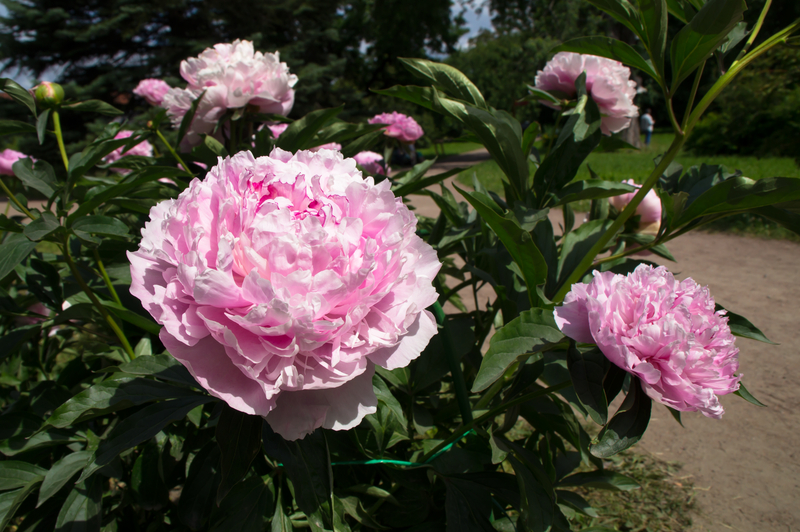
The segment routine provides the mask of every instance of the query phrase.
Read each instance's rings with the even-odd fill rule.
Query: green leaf
[[[266,523],[266,517],[272,513],[273,500],[269,485],[258,476],[252,476],[243,482],[233,487],[229,495],[222,503],[212,520],[209,532],[264,532]],[[259,449],[260,447],[260,433],[259,435]]]
[[[289,517],[284,510],[281,499],[281,490],[279,489],[276,499],[275,510],[272,518],[270,532],[293,532],[293,528]]]
[[[667,0],[668,12],[684,23],[686,23],[690,21],[696,13],[693,7],[685,0]]]
[[[512,456],[507,457],[516,473],[521,498],[519,523],[527,530],[531,532],[550,532],[555,515],[554,503],[547,491],[539,482],[534,474],[521,462]]]
[[[221,454],[221,479],[216,500],[218,506],[236,484],[242,480],[249,471],[251,463],[261,449],[261,431],[263,420],[260,416],[244,414],[225,405],[217,423],[216,432],[216,438]]]
[[[628,448],[640,440],[646,429],[650,418],[652,401],[644,392],[638,378],[632,378],[628,394],[617,412],[609,423],[598,435],[598,442],[590,447],[591,454],[599,458],[608,458]]]
[[[596,510],[581,496],[574,492],[563,490],[556,490],[557,500],[559,505],[564,505],[573,510],[585,515],[592,517],[598,517]]]
[[[650,63],[645,59],[632,47],[623,41],[603,36],[579,37],[578,38],[567,41],[552,50],[553,53],[563,51],[600,56],[618,61],[630,67],[638,69],[650,76],[657,81],[661,78]]]
[[[739,389],[733,393],[744,399],[748,402],[757,406],[761,407],[765,407],[768,405],[763,404],[752,395],[740,381],[739,385]]]
[[[103,101],[95,99],[62,106],[62,108],[81,112],[91,112],[107,116],[118,116],[124,114],[122,111]]]
[[[219,448],[214,442],[210,442],[195,456],[190,466],[178,506],[178,515],[181,521],[191,529],[196,531],[204,529],[204,525],[215,505],[214,498],[219,476]]]
[[[522,150],[525,155],[529,154],[540,132],[540,128],[539,124],[534,122],[530,124],[523,132],[523,137]]]
[[[61,227],[58,219],[50,211],[44,211],[40,217],[34,220],[26,226],[23,231],[23,234],[32,241],[37,242],[41,240]]]
[[[77,441],[81,441],[81,438],[77,437],[73,431],[60,430],[56,429],[51,429],[39,432],[27,437],[20,435],[10,438],[0,443],[0,452],[6,456],[13,456],[20,453],[43,447],[61,445],[65,445]]]
[[[37,508],[54,495],[75,475],[86,466],[91,458],[93,453],[89,451],[77,451],[69,454],[56,462],[46,474],[39,493]]]
[[[69,179],[72,184],[84,175],[107,155],[118,148],[127,144],[132,138],[122,138],[120,139],[109,138],[96,141],[88,146],[79,154],[73,155],[70,160],[69,169]]]
[[[755,340],[774,345],[779,345],[766,337],[757,327],[744,317],[724,308],[720,305],[716,304],[715,312],[724,310],[728,319],[728,324],[731,330],[734,335]]]
[[[55,172],[51,165],[45,161],[38,161],[34,164],[30,158],[25,158],[19,160],[12,165],[12,169],[14,173],[22,182],[27,187],[32,188],[40,192],[48,198],[52,197],[54,193],[58,188],[58,184],[55,176]]]
[[[480,91],[462,72],[451,66],[422,59],[416,59],[400,58],[400,60],[411,73],[438,87],[451,96],[485,110],[489,109]]]
[[[55,532],[86,532],[95,531],[99,532],[102,518],[102,506],[103,480],[98,477],[93,477],[75,486],[68,496],[59,513],[56,525]]]
[[[401,99],[411,102],[431,110],[437,110],[434,101],[434,95],[437,90],[431,87],[407,86],[396,85],[387,89],[380,90],[370,89],[373,93]]]
[[[190,127],[196,113],[198,107],[206,92],[204,90],[192,103],[181,121],[177,135],[176,146],[180,146],[184,138]]]
[[[25,122],[10,120],[0,120],[0,136],[11,135],[15,135],[29,133],[34,133],[38,130],[33,126]]]
[[[30,482],[40,476],[42,477],[46,474],[47,470],[33,464],[27,462],[19,461],[6,460],[0,462],[0,490],[8,490],[18,488],[25,486]]]
[[[666,49],[668,16],[667,0],[638,0],[640,17],[643,27],[643,41],[650,54],[652,63],[656,66],[656,71],[662,74],[664,73],[664,58]]]
[[[146,510],[158,509],[166,505],[169,501],[168,490],[161,477],[163,469],[163,464],[160,446],[152,440],[146,443],[140,450],[133,467],[130,478],[130,486],[139,505]]]
[[[46,130],[50,113],[50,109],[47,109],[38,116],[36,127],[37,137],[40,145],[43,144],[47,130]]]
[[[36,489],[42,481],[44,477],[40,475],[32,479],[21,489],[11,492],[16,494],[11,503],[5,511],[5,513],[0,520],[0,530],[6,530],[7,526],[19,508],[25,501],[32,491]]]
[[[15,101],[24,105],[31,111],[34,117],[37,117],[36,107],[34,99],[30,92],[12,80],[7,78],[0,78],[0,89],[11,97]]]
[[[588,179],[572,183],[563,188],[556,194],[556,198],[554,206],[562,205],[576,201],[601,199],[635,191],[636,188],[628,184],[612,181],[607,181],[599,179]]]
[[[115,367],[116,370],[132,375],[147,376],[152,376],[158,379],[174,382],[191,386],[197,388],[201,387],[182,364],[169,354],[160,354],[149,356],[139,356],[132,361]]]
[[[561,105],[561,100],[548,92],[527,84],[527,88],[530,94],[526,96],[525,100],[540,101],[548,102],[557,106]]]
[[[572,341],[567,353],[567,365],[574,389],[579,399],[593,420],[600,425],[605,425],[608,417],[608,402],[604,390],[603,381],[610,363],[603,353],[597,347],[581,352]]]
[[[475,483],[456,478],[443,477],[446,488],[446,496],[445,505],[447,524],[447,532],[495,532],[489,518],[492,512],[490,493]]]
[[[344,106],[340,106],[335,108],[312,111],[303,117],[291,123],[275,142],[278,147],[291,152],[295,152],[302,149],[307,149],[314,146],[312,140],[319,131],[330,122],[342,111]]]
[[[595,470],[597,471],[575,473],[565,478],[557,484],[560,487],[574,487],[583,486],[593,488],[618,491],[628,491],[640,488],[640,485],[633,479],[622,474],[606,470]]]
[[[0,279],[4,278],[33,251],[37,244],[21,234],[10,234],[0,246]]]
[[[559,286],[571,275],[585,255],[613,223],[613,220],[606,219],[602,220],[593,220],[585,223],[569,233],[564,237],[558,265],[557,277]]]
[[[747,22],[740,22],[734,26],[727,36],[724,42],[719,47],[718,52],[723,58],[735,47],[751,33],[747,29]]]
[[[387,528],[376,521],[368,511],[364,507],[361,500],[354,496],[342,497],[342,498],[334,496],[336,505],[341,505],[344,512],[366,527],[377,530],[383,530]]]
[[[460,173],[465,170],[462,168],[454,168],[447,171],[398,186],[392,190],[396,197],[401,197],[415,193],[426,188],[439,183],[452,176]]]
[[[222,143],[210,135],[203,135],[203,141],[206,147],[208,147],[211,151],[213,153],[219,157],[226,157],[229,155],[227,150]]]
[[[45,424],[59,428],[68,427],[95,417],[150,402],[164,399],[183,398],[195,400],[206,398],[190,390],[150,379],[122,377],[103,381],[82,391],[73,397],[53,412]]]
[[[384,133],[382,129],[374,131],[364,135],[345,145],[341,150],[344,157],[353,157],[361,151],[366,151],[376,144],[384,137]]]
[[[703,63],[726,38],[730,32],[743,18],[743,13],[747,6],[744,0],[708,0],[705,4],[691,20],[672,40],[670,48],[670,59],[672,66],[672,79],[671,92],[674,93],[681,82]]]
[[[552,311],[540,308],[535,308],[523,312],[500,329],[491,337],[489,349],[483,359],[479,370],[472,387],[472,391],[476,393],[487,388],[503,375],[507,368],[513,364],[519,356],[540,350],[544,346],[561,341],[564,337],[556,325]]]
[[[80,232],[83,233],[104,235],[117,236],[125,236],[129,234],[129,229],[127,225],[118,219],[106,216],[98,215],[94,215],[78,219],[73,223],[71,227],[76,233]]]
[[[636,8],[627,0],[588,0],[589,3],[602,10],[624,25],[640,38],[643,31]]]
[[[536,293],[537,286],[546,283],[548,270],[546,261],[533,241],[530,233],[522,229],[513,217],[504,217],[496,211],[500,209],[491,198],[479,192],[467,192],[457,187],[454,187],[463,195],[483,219],[498,236],[520,269],[527,286],[529,297],[532,303],[538,300]]]

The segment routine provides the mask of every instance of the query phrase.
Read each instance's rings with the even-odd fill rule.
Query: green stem
[[[706,62],[705,64],[705,60],[700,66],[696,72],[696,74],[687,105],[684,115],[684,118],[682,124],[683,129],[685,130],[691,113],[704,69]]]
[[[552,301],[558,304],[562,301],[572,285],[580,279],[593,263],[595,258],[619,230],[623,227],[625,223],[634,213],[636,209],[649,191],[654,187],[658,180],[680,151],[685,141],[685,136],[678,134],[667,152],[634,197],[609,228],[588,252],[559,289]]]
[[[554,125],[553,135],[551,137],[549,141],[548,147],[545,158],[549,157],[556,139],[558,136],[558,129],[561,123],[563,116],[563,112],[559,112],[557,116],[556,121]]]
[[[158,137],[167,148],[172,155],[188,174],[193,175],[186,164],[172,147],[170,144],[160,131],[161,130],[156,129],[155,131]]]
[[[667,108],[669,119],[672,124],[674,129],[678,135],[683,134],[683,130],[677,120],[677,118],[674,112],[672,98],[670,95],[667,95]]]
[[[453,377],[455,392],[462,418],[462,423],[468,423],[472,421],[472,410],[469,401],[469,396],[461,368],[460,363],[456,358],[449,333],[449,329],[446,326],[446,316],[441,305],[437,302],[432,305],[437,323],[442,327],[442,331],[445,354]]]
[[[464,288],[474,283],[477,279],[471,278],[460,283],[453,288],[449,290],[443,295],[438,298],[442,305],[446,302],[454,295]]]
[[[424,463],[439,452],[442,449],[459,440],[466,434],[475,427],[493,418],[512,407],[555,392],[573,385],[570,380],[562,383],[535,391],[518,397],[500,405],[478,417],[468,423],[464,424],[454,433],[422,457],[421,462]]]
[[[33,214],[14,196],[10,190],[6,185],[2,179],[0,179],[0,186],[6,194],[11,202],[12,202],[16,205],[18,209],[31,219],[35,219],[34,218]]]
[[[748,39],[732,65],[732,67],[738,63],[748,52],[758,35],[768,12],[771,6],[772,0],[767,0],[763,8],[755,25],[754,26]]]
[[[122,306],[122,303],[109,277],[102,261],[97,250],[98,249],[94,249],[94,256],[102,277],[112,297],[116,303]]]
[[[503,376],[493,383],[492,385],[480,399],[474,407],[476,411],[482,410],[488,406],[491,401],[503,388],[508,381],[514,374],[519,366],[519,361],[512,364],[505,372]]]
[[[61,245],[65,260],[71,272],[81,288],[87,295],[113,331],[121,343],[124,349],[131,359],[137,358],[134,351],[124,334],[116,322],[96,296],[81,275],[69,252],[68,243]]]
[[[60,123],[60,117],[58,111],[55,109],[52,110],[52,115],[54,127],[54,131],[57,139],[57,142],[64,166],[67,172],[69,172],[69,160],[67,156],[63,139],[62,131]]]

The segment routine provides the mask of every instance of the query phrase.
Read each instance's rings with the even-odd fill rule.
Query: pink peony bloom
[[[19,160],[28,157],[27,155],[12,149],[4,149],[0,154],[0,174],[12,176],[15,175],[12,168],[13,164]]]
[[[273,138],[277,139],[288,127],[290,125],[287,123],[278,123],[269,125],[265,126],[268,127],[272,134]]]
[[[371,124],[387,124],[388,126],[384,131],[385,135],[397,139],[401,142],[410,144],[422,137],[424,133],[422,129],[419,125],[412,117],[396,112],[386,113],[377,115],[367,121]]]
[[[545,69],[536,73],[535,84],[537,89],[561,93],[568,98],[576,95],[575,82],[582,72],[586,71],[586,88],[602,113],[601,127],[603,134],[610,135],[629,127],[631,119],[638,116],[638,107],[632,102],[636,92],[636,82],[630,79],[630,69],[617,61],[596,56],[579,54],[568,52],[559,52],[546,64]]]
[[[659,232],[662,215],[662,206],[661,201],[655,190],[651,189],[646,195],[642,202],[636,208],[635,214],[640,216],[639,232],[656,235]],[[609,198],[609,203],[621,212],[635,196],[636,192],[631,192]],[[637,185],[633,180],[626,180],[622,182],[641,189],[641,185]]]
[[[44,317],[30,316],[20,316],[15,318],[14,320],[17,325],[22,326],[31,325],[43,322],[51,313],[51,312],[43,303],[39,302],[28,307],[28,311],[42,316]]]
[[[311,148],[307,151],[316,152],[323,149],[338,151],[341,151],[342,147],[339,143],[332,142]]]
[[[645,393],[654,400],[680,411],[701,411],[706,417],[721,418],[724,412],[717,396],[738,390],[740,377],[734,375],[738,368],[738,352],[724,311],[715,312],[715,303],[707,288],[701,287],[691,279],[678,282],[666,268],[641,265],[628,276],[607,272],[594,272],[594,279],[589,283],[575,283],[566,297],[563,306],[555,309],[555,320],[562,332],[578,342],[595,343],[611,362],[640,379]]]
[[[367,171],[372,174],[376,174],[387,175],[387,171],[384,167],[384,160],[383,156],[375,152],[369,151],[362,151],[354,156],[355,161]]]
[[[196,98],[205,92],[182,146],[186,148],[199,144],[201,135],[211,133],[220,117],[230,108],[241,108],[247,106],[255,106],[259,112],[287,115],[294,104],[294,87],[298,76],[289,73],[287,65],[279,61],[279,54],[255,52],[251,42],[237,40],[230,44],[219,44],[207,49],[195,58],[189,58],[181,63],[181,75],[189,83],[185,89],[173,88],[166,93],[162,103],[176,128]]]
[[[287,439],[301,438],[320,427],[342,430],[357,426],[365,415],[377,411],[372,382],[375,364],[391,370],[405,366],[419,355],[438,328],[427,308],[438,298],[432,283],[441,265],[434,250],[415,234],[416,217],[390,190],[388,180],[376,185],[371,178],[363,179],[354,162],[331,150],[289,152],[276,148],[269,157],[255,158],[247,151],[219,161],[202,182],[195,178],[176,200],[167,200],[153,207],[138,251],[130,253],[132,279],[131,292],[163,327],[159,337],[172,355],[182,362],[203,387],[239,411],[263,416],[273,429]]]
[[[156,106],[160,106],[166,93],[170,90],[170,86],[162,80],[158,79],[145,79],[140,81],[136,88],[132,92],[144,98],[151,105]]]
[[[119,147],[104,157],[103,162],[107,164],[112,163],[127,155],[151,157],[153,156],[153,147],[149,142],[145,140],[131,148],[127,151],[123,152],[124,146]],[[133,133],[132,131],[122,130],[115,135],[115,139],[129,138]],[[122,175],[128,174],[132,170],[120,168],[113,168],[111,169]]]

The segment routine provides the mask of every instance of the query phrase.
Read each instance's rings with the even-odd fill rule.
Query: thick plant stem
[[[55,135],[56,135],[57,142],[64,166],[67,172],[69,172],[69,160],[67,156],[63,139],[62,131],[60,123],[60,117],[58,111],[55,109],[53,109],[52,114]]]
[[[441,305],[437,302],[433,304],[433,311],[437,322],[442,328],[443,341],[445,349],[445,354],[453,377],[455,392],[462,418],[463,423],[468,423],[472,421],[472,409],[469,401],[469,397],[465,382],[461,368],[460,363],[456,358],[453,348],[449,332],[445,325],[446,317]]]
[[[562,383],[535,391],[518,397],[500,405],[469,422],[464,424],[454,433],[422,457],[421,462],[425,463],[438,453],[442,449],[459,440],[475,427],[480,425],[512,407],[516,406],[537,398],[557,392],[572,385],[571,381],[567,381]]]
[[[634,213],[636,209],[649,191],[653,188],[660,177],[675,158],[685,142],[685,136],[678,134],[667,152],[634,197],[609,228],[588,252],[560,288],[552,300],[555,303],[561,303],[573,284],[578,281],[591,266],[595,258],[619,230],[623,227],[625,223]]]
[[[109,291],[113,298],[116,303],[122,306],[122,303],[105,269],[102,261],[97,250],[98,249],[94,249],[94,254],[95,260],[97,264],[102,277]]]
[[[68,245],[65,243],[62,247],[65,260],[71,272],[81,288],[87,295],[118,338],[124,349],[131,359],[136,358],[135,352],[128,341],[123,332],[108,311],[102,304],[82,277],[76,265],[69,254]]]
[[[682,126],[683,130],[685,130],[687,125],[696,96],[702,76],[704,69],[706,63],[704,61],[700,66],[696,72],[696,74],[687,105],[684,115]]]
[[[732,66],[736,65],[748,52],[758,35],[768,12],[771,6],[772,0],[766,0],[765,4],[756,23],[751,31],[750,35],[744,46],[738,55]]]
[[[158,129],[154,129],[158,137],[167,148],[168,150],[184,170],[189,174],[193,175],[186,164],[172,147],[168,141]]]
[[[0,179],[0,186],[8,197],[10,201],[14,203],[18,209],[31,219],[35,219],[34,218],[33,214],[14,196],[10,190],[6,185],[2,179]]]

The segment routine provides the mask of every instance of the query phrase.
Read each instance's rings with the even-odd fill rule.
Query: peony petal
[[[407,334],[403,336],[397,345],[379,350],[373,353],[368,357],[372,362],[389,370],[407,366],[410,362],[418,357],[428,344],[430,340],[438,331],[438,326],[432,314],[426,310],[423,310],[409,328]]]

